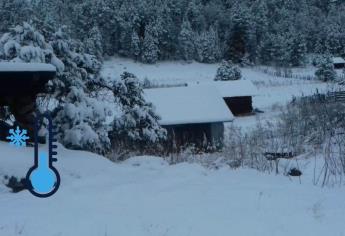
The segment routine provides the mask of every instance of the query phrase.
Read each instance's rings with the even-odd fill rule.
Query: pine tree
[[[103,55],[103,47],[102,43],[103,39],[98,27],[96,26],[90,30],[90,31],[87,38],[84,43],[85,49],[87,53],[94,55],[99,59],[102,59]]]
[[[23,25],[18,25],[15,27],[10,29],[9,32],[3,34],[0,40],[0,59],[7,61],[19,62],[23,62],[30,63],[28,62],[48,63],[52,64],[57,67],[57,70],[60,71],[64,70],[62,63],[55,55],[53,49],[50,44],[46,42],[45,37],[41,33],[37,31],[28,23],[24,22]]]
[[[119,119],[115,120],[113,130],[111,135],[114,142],[129,149],[134,150],[138,149],[142,151],[146,149],[152,149],[153,144],[157,144],[166,139],[166,131],[160,126],[158,122],[160,118],[155,112],[152,104],[146,102],[144,98],[142,85],[135,75],[125,72],[121,76],[121,80],[115,82],[113,91],[119,104],[121,105],[123,114]]]
[[[242,77],[240,68],[236,66],[230,61],[223,61],[217,71],[216,78],[215,76],[215,81],[221,81],[238,80],[242,78],[240,77]]]
[[[157,62],[159,58],[158,34],[155,23],[151,23],[146,26],[145,31],[145,37],[143,42],[142,57],[142,61],[146,63],[153,64]]]
[[[220,57],[220,51],[218,39],[218,35],[216,31],[213,27],[209,27],[211,28],[206,32],[206,31],[201,33],[196,36],[196,40],[195,45],[196,47],[197,59],[199,62],[210,63],[214,63],[218,61]]]
[[[199,0],[193,0],[189,2],[188,7],[186,13],[187,20],[191,23],[192,29],[196,32],[201,32],[206,30],[207,28],[205,16],[203,14],[203,7]]]
[[[76,149],[88,150],[103,154],[110,148],[110,141],[108,137],[108,132],[110,127],[106,125],[106,120],[110,113],[109,106],[97,98],[97,94],[91,96],[91,93],[96,93],[95,86],[104,82],[99,75],[101,64],[95,56],[75,51],[74,42],[61,28],[54,34],[50,43],[52,46],[56,55],[60,58],[64,64],[65,68],[63,72],[58,74],[58,79],[54,84],[54,88],[55,96],[59,102],[58,106],[53,111],[54,122],[57,126],[58,138],[66,147]]]
[[[192,61],[190,60],[194,59],[195,52],[194,39],[194,33],[188,20],[185,20],[182,25],[180,33],[178,38],[179,40],[179,50],[181,55],[183,59],[187,61]]]
[[[336,71],[335,71],[331,55],[329,54],[325,54],[320,63],[316,72],[315,73],[316,77],[320,80],[326,82],[330,81],[334,81],[337,77]]]
[[[21,0],[20,1],[8,0],[0,0],[0,35],[8,30],[8,28],[16,26],[18,24],[20,24],[25,21],[28,21],[32,15],[33,11],[32,6],[29,1],[25,1]]]
[[[236,3],[232,9],[233,21],[233,25],[231,29],[229,43],[228,58],[232,60],[235,63],[241,63],[242,59],[247,52],[248,48],[249,34],[249,13],[246,7],[242,4]]]
[[[136,31],[133,31],[132,36],[131,47],[131,51],[132,57],[136,60],[138,60],[140,56],[141,50],[141,42],[139,37]]]
[[[289,49],[290,59],[289,59],[291,67],[292,66],[300,66],[304,65],[307,51],[305,38],[301,35],[299,34],[295,34],[292,36],[293,38],[291,41],[291,45],[289,45]]]

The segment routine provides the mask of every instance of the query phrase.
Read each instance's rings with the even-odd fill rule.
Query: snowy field
[[[336,89],[334,84],[329,84],[318,81],[314,81],[284,78],[271,76],[253,69],[247,68],[241,68],[243,78],[241,79],[252,81],[259,91],[258,95],[253,98],[254,107],[264,111],[265,113],[250,117],[243,117],[234,119],[234,124],[245,128],[249,128],[255,125],[258,118],[262,121],[267,120],[271,120],[279,113],[279,109],[288,103],[295,97],[311,95],[317,92],[325,92],[331,90]],[[105,62],[102,71],[103,75],[111,79],[118,79],[123,72],[126,71],[135,74],[140,80],[148,79],[155,84],[166,85],[172,85],[191,84],[207,82],[212,82],[215,77],[219,64],[204,64],[195,62],[191,63],[179,62],[160,62],[154,65],[149,65],[135,62],[131,59],[117,58],[111,58]],[[309,74],[315,69],[308,67],[304,71],[300,68],[293,70],[300,74],[303,73]]]
[[[345,208],[345,188],[324,189],[314,186],[308,181],[295,181],[283,176],[267,175],[251,170],[231,170],[225,167],[218,170],[207,170],[195,164],[180,164],[170,166],[161,159],[152,157],[137,157],[120,164],[114,164],[104,158],[85,152],[69,151],[60,146],[57,166],[62,177],[62,185],[57,194],[48,199],[37,199],[25,191],[14,195],[2,186],[0,190],[0,236],[13,236],[21,235],[30,236],[99,236],[123,235],[128,236],[188,236],[261,235],[266,236],[273,235],[323,235],[345,235],[343,224]],[[1,154],[0,159],[0,173],[24,176],[33,159],[33,152],[31,148],[16,150],[4,143],[0,143]]]
[[[33,148],[15,149],[0,141],[0,230],[0,236],[111,236],[115,235],[132,236],[218,236],[235,235],[290,236],[323,235],[341,236],[345,235],[344,221],[345,211],[345,187],[336,186],[323,188],[312,184],[314,164],[312,160],[300,162],[303,173],[302,178],[290,178],[283,175],[266,174],[247,169],[233,170],[226,166],[222,166],[217,170],[206,169],[199,165],[187,163],[172,165],[157,157],[134,157],[122,163],[112,163],[103,157],[85,152],[66,150],[59,144],[56,166],[61,176],[61,186],[57,194],[48,199],[37,199],[25,191],[13,195],[4,184],[4,175],[24,177],[33,163]],[[332,85],[315,81],[309,81],[294,79],[277,78],[249,69],[243,69],[243,79],[252,81],[260,93],[254,98],[255,107],[266,112],[255,116],[235,118],[234,124],[241,127],[253,127],[257,120],[274,120],[281,108],[295,96],[307,95],[333,89]],[[115,80],[124,70],[133,73],[141,79],[147,78],[158,83],[165,84],[193,83],[212,82],[219,65],[208,65],[196,63],[164,62],[153,65],[145,65],[121,58],[114,58],[104,63],[103,74]]]

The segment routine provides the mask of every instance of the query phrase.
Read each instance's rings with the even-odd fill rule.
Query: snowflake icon
[[[13,145],[15,145],[17,147],[26,147],[26,140],[30,139],[28,138],[30,137],[26,136],[27,134],[27,130],[24,129],[22,130],[17,126],[16,130],[12,129],[9,130],[10,137],[9,135],[7,138],[9,141],[10,139],[10,144]]]

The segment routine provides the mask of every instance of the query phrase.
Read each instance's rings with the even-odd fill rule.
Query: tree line
[[[100,58],[117,54],[147,63],[154,63],[160,60],[182,59],[187,61],[194,60],[205,63],[213,63],[223,59],[231,60],[235,63],[251,63],[281,66],[299,66],[305,63],[305,57],[307,53],[330,53],[334,55],[345,56],[345,1],[323,0],[147,0],[37,0],[0,0],[0,32],[6,32],[9,28],[26,21],[30,23],[38,29],[59,28],[63,25],[67,26],[69,32],[72,38],[79,40],[84,46],[87,53],[93,54]]]

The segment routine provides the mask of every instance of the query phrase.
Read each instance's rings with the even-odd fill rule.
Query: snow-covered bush
[[[23,25],[19,25],[11,29],[0,38],[0,60],[10,61],[15,62],[31,62],[48,63],[53,64],[57,69],[59,73],[64,70],[63,64],[60,59],[55,56],[53,49],[49,43],[47,43],[43,35],[39,32],[34,29],[31,25],[27,23],[23,23]]]
[[[54,124],[58,133],[57,137],[66,147],[74,149],[90,150],[99,153],[104,153],[110,148],[110,141],[108,137],[108,132],[110,127],[106,125],[106,117],[108,116],[110,111],[108,106],[104,103],[87,95],[83,90],[76,87],[71,87],[69,93],[65,99],[65,103],[61,103],[54,111]]]
[[[335,80],[337,76],[332,59],[330,55],[325,55],[320,61],[318,68],[315,73],[315,76],[320,80],[325,82],[329,81],[333,81]]]
[[[222,81],[237,80],[241,79],[242,75],[241,76],[241,71],[239,67],[231,63],[233,62],[229,61],[223,61],[217,71],[215,79],[217,81]]]
[[[159,146],[160,142],[166,139],[166,130],[161,127],[158,122],[160,118],[156,113],[152,104],[146,102],[143,96],[143,90],[142,85],[138,79],[132,73],[124,72],[121,76],[121,80],[115,82],[113,87],[114,89],[114,95],[118,102],[121,106],[123,114],[120,118],[114,121],[113,130],[111,136],[114,148],[126,148],[132,151],[141,151],[139,152],[154,150]]]

